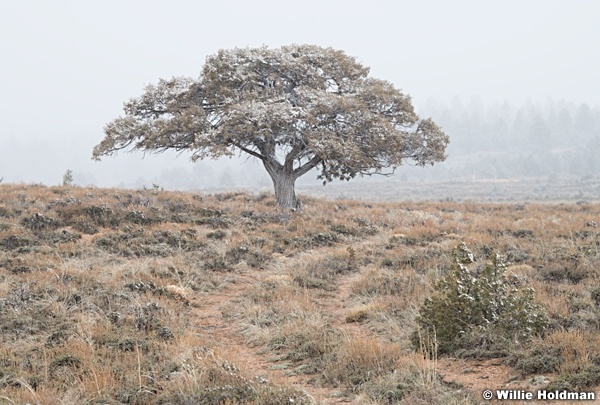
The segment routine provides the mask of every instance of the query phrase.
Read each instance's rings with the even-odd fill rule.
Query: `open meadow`
[[[131,190],[1,184],[0,193],[0,404],[237,404],[481,404],[484,389],[561,390],[600,393],[600,205],[584,201],[569,203],[381,202],[303,197],[302,212],[282,212],[272,194],[225,193],[211,194],[150,190]]]

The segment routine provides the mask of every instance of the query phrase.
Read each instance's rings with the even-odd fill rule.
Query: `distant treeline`
[[[444,173],[451,177],[475,176],[480,177],[503,178],[522,176],[567,175],[580,176],[600,174],[600,107],[549,100],[543,103],[528,102],[520,107],[516,107],[505,102],[486,105],[478,98],[473,98],[466,104],[456,97],[451,103],[443,103],[431,100],[421,106],[419,114],[433,117],[451,137],[451,144],[448,150],[448,159],[444,166]]]

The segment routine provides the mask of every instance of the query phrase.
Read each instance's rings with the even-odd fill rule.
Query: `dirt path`
[[[352,307],[352,286],[355,280],[360,277],[361,273],[359,271],[354,273],[346,274],[336,277],[336,289],[328,292],[319,298],[319,307],[322,312],[328,315],[333,327],[344,329],[355,329],[356,324],[347,323],[345,319],[348,312]]]
[[[233,324],[223,317],[224,309],[237,298],[242,296],[260,280],[248,275],[239,275],[234,283],[223,290],[215,293],[203,294],[195,298],[195,329],[207,337],[207,342],[219,357],[226,359],[236,359],[236,366],[243,370],[246,374],[255,378],[264,379],[276,384],[291,385],[311,396],[317,404],[350,404],[347,399],[338,397],[340,390],[317,387],[310,383],[312,376],[300,374],[290,375],[289,370],[277,369],[276,364],[268,360],[267,356],[261,353],[261,349],[247,345],[235,324]],[[338,291],[335,295],[328,299],[332,304],[327,306],[340,308]],[[341,292],[347,291],[341,288]]]
[[[533,389],[525,381],[519,381],[519,374],[510,368],[504,365],[502,359],[474,360],[469,360],[449,358],[444,358],[439,360],[437,369],[440,376],[444,382],[461,386],[474,394],[476,398],[480,398],[482,393],[488,389],[492,390],[501,389]]]

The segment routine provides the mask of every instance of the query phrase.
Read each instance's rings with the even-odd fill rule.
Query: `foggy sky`
[[[109,158],[97,163],[90,160],[92,147],[103,138],[102,126],[122,113],[123,102],[140,94],[145,85],[170,76],[197,76],[206,57],[222,48],[268,45],[272,47],[293,43],[306,43],[342,49],[371,68],[371,76],[388,80],[413,97],[416,107],[430,99],[449,101],[456,96],[466,100],[475,95],[487,102],[504,101],[514,103],[551,98],[596,106],[600,103],[600,51],[600,29],[597,24],[600,3],[593,1],[379,1],[310,0],[301,2],[283,2],[270,0],[206,2],[191,1],[113,1],[93,2],[32,0],[26,1],[0,0],[0,89],[0,176],[7,182],[27,182],[59,184],[66,169],[74,170],[81,182],[106,186],[130,184],[140,177],[150,178],[165,168],[194,167],[184,156],[143,157],[140,153]]]

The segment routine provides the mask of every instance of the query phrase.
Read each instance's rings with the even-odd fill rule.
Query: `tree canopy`
[[[277,201],[282,207],[293,208],[297,202],[294,191],[295,180],[315,168],[319,171],[318,177],[326,183],[336,179],[348,180],[358,175],[384,174],[392,172],[406,160],[423,166],[444,160],[449,137],[430,119],[420,119],[414,111],[410,98],[387,81],[369,77],[369,69],[342,51],[313,45],[290,45],[275,49],[264,47],[221,50],[207,58],[198,78],[176,77],[147,86],[140,97],[129,100],[124,106],[125,115],[115,119],[104,127],[105,137],[93,150],[94,159],[123,150],[140,150],[148,152],[163,152],[167,150],[192,151],[192,160],[229,156],[242,152],[261,160],[274,183]]]

